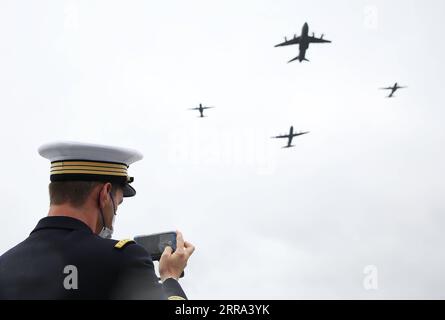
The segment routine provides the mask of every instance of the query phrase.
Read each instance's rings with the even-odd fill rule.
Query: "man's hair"
[[[49,183],[49,189],[50,205],[59,205],[67,203],[76,208],[82,207],[85,203],[88,197],[92,191],[96,186],[104,184],[104,182],[90,181],[58,181]],[[122,186],[113,183],[111,191],[114,197],[116,193],[117,189],[122,188]]]

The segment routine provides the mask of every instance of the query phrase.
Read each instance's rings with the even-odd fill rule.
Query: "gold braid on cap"
[[[122,182],[132,183],[134,177],[129,177],[127,171],[128,166],[125,164],[105,162],[78,160],[64,160],[62,161],[56,161],[52,162],[50,172],[51,176],[51,180],[63,180],[67,179],[82,180],[93,177],[102,178],[112,178],[112,180],[118,180]]]

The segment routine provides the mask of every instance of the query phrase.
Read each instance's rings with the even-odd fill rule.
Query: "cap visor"
[[[136,190],[128,184],[125,184],[123,187],[123,197],[131,197],[135,196],[136,192]]]

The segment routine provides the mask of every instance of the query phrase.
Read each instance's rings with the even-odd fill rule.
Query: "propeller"
[[[294,34],[294,39],[296,39],[296,34]]]
[[[286,43],[287,41],[287,37],[284,37],[285,41]]]
[[[324,35],[323,33],[321,36],[321,39],[323,39]]]
[[[312,32],[312,36],[315,37],[315,34],[316,33]]]

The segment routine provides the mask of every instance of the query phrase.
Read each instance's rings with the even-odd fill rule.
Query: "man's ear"
[[[109,202],[109,194],[111,191],[112,186],[110,182],[109,184],[108,182],[104,184],[99,186],[99,204],[102,210],[103,208],[104,210],[105,204],[108,200]]]

